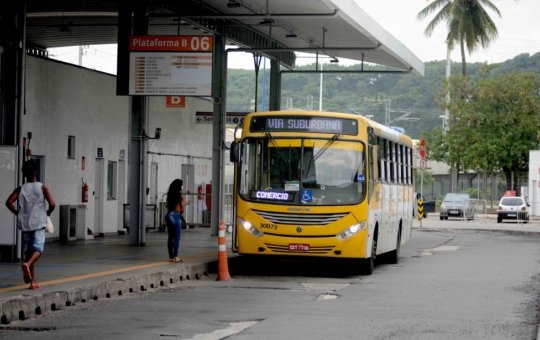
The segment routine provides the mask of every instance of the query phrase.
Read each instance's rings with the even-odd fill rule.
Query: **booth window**
[[[67,157],[69,159],[75,159],[75,136],[70,136],[72,135],[68,136],[68,140]]]
[[[107,199],[112,200],[116,199],[117,195],[117,162],[113,161],[109,161],[108,163],[107,176]]]

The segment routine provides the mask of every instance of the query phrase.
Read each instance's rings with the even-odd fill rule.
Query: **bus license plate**
[[[289,251],[304,252],[309,251],[309,244],[289,244]]]

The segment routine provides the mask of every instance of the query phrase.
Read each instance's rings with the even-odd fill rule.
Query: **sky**
[[[427,18],[421,21],[417,20],[416,15],[429,4],[430,0],[353,0],[371,17],[393,36],[399,40],[421,60],[425,62],[437,60],[445,60],[447,54],[445,40],[446,28],[443,22],[430,37],[424,36],[424,31],[432,17]],[[540,51],[540,0],[491,0],[501,13],[500,19],[494,12],[487,10],[496,25],[499,33],[499,38],[492,42],[486,50],[480,47],[471,54],[466,54],[467,62],[479,62],[496,63],[511,59],[520,54],[525,53],[535,54]],[[84,47],[83,66],[111,73],[116,73],[116,45],[100,45]],[[230,53],[228,63],[229,68],[244,68],[253,69],[253,59],[251,54]],[[79,48],[64,48],[50,50],[50,56],[72,63],[78,63],[79,53]],[[461,60],[459,48],[451,53],[452,60],[457,61]],[[312,63],[313,59],[298,58],[297,64]],[[352,64],[345,62],[340,59],[340,64]]]
[[[433,17],[433,15],[420,21],[416,19],[417,14],[432,1],[426,0],[355,0],[364,11],[390,33],[399,40],[424,62],[436,60],[445,60],[447,55],[445,40],[447,32],[445,24],[441,23],[433,33],[431,37],[426,37],[423,32]],[[480,47],[470,55],[466,55],[467,61],[476,62],[498,63],[510,59],[522,53],[528,53],[533,54],[540,51],[540,0],[491,0],[501,13],[501,17],[491,10],[486,9],[498,29],[499,38],[493,41],[486,50]],[[451,55],[452,60],[461,61],[459,47]]]

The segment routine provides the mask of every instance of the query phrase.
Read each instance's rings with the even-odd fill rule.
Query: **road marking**
[[[68,277],[64,278],[45,281],[40,281],[39,283],[41,287],[85,280],[106,276],[116,274],[145,269],[158,267],[163,266],[173,265],[178,266],[178,263],[172,263],[168,261],[162,261],[140,265],[131,266],[98,272],[91,273]],[[0,288],[0,293],[10,292],[28,289],[28,283],[23,285],[14,286],[6,288]],[[208,256],[210,253],[217,256],[215,252],[206,253],[185,257],[186,262],[187,261]]]
[[[317,301],[328,300],[333,300],[338,298],[339,296],[339,295],[327,292],[322,294],[317,297]]]
[[[229,327],[225,329],[216,330],[210,333],[198,334],[191,338],[186,340],[220,340],[243,331],[244,330],[258,323],[260,321],[245,321],[243,322],[237,322],[229,323]]]
[[[458,246],[454,246],[442,245],[444,246],[439,246],[432,249],[434,251],[455,251],[459,250],[460,247]]]

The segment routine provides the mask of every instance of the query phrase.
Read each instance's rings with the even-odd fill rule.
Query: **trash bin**
[[[433,212],[431,213],[435,212],[435,201],[433,200],[429,201],[425,201],[424,204],[424,213]]]

